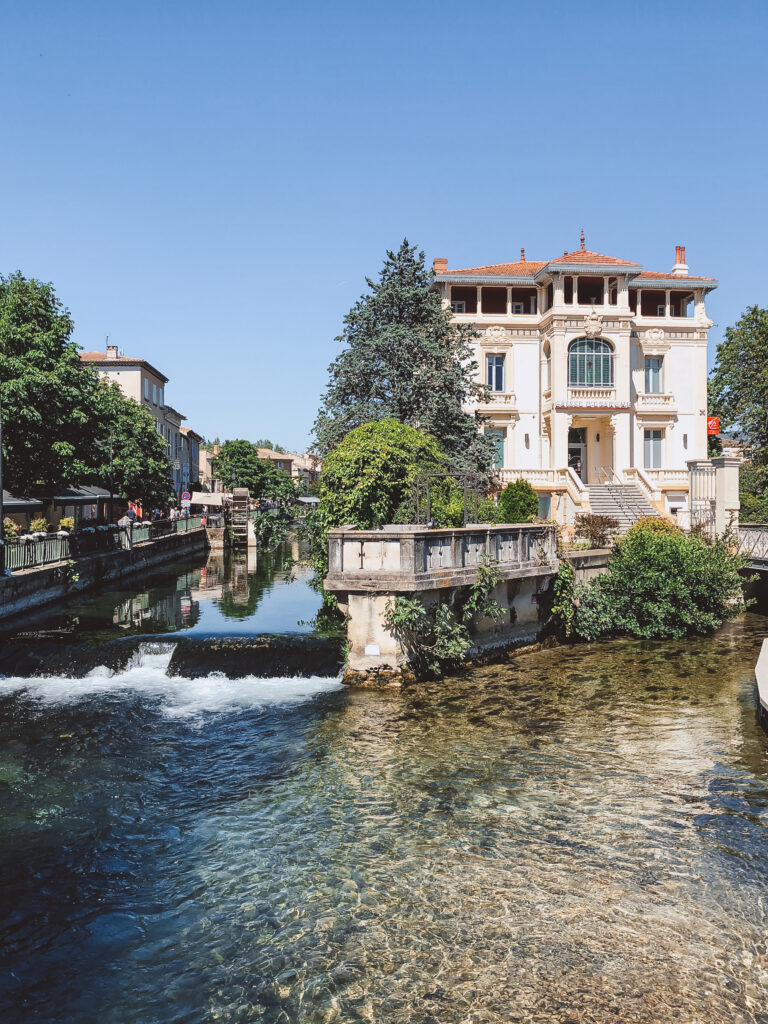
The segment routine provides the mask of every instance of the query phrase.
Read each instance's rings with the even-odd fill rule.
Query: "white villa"
[[[613,487],[639,494],[660,511],[673,514],[688,507],[688,461],[707,457],[707,333],[712,324],[705,310],[705,296],[718,285],[714,278],[689,275],[684,246],[676,247],[676,261],[670,272],[646,272],[640,264],[586,250],[583,231],[580,248],[550,261],[528,261],[522,249],[518,262],[449,270],[446,258],[434,259],[434,282],[456,323],[471,323],[477,327],[476,356],[490,401],[480,407],[496,440],[496,465],[503,483],[523,476],[539,491],[543,513],[570,524],[576,511],[596,510],[597,492]]]

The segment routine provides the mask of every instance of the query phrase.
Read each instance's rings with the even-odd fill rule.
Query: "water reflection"
[[[233,633],[312,633],[311,621],[320,607],[320,598],[310,586],[311,570],[294,562],[300,553],[297,541],[290,540],[271,551],[262,552],[257,560],[255,552],[211,553],[205,560],[160,568],[148,574],[146,583],[118,588],[111,587],[98,594],[77,595],[65,606],[42,612],[0,633],[3,639],[66,641],[70,639],[102,641],[115,636],[180,633],[204,636]]]
[[[345,692],[314,684],[282,693],[272,680],[166,679],[156,663],[152,680],[134,672],[93,692],[64,678],[0,693],[0,1014],[5,1023],[150,1024],[156,1020],[203,1024],[348,1024],[483,1024],[641,1021],[764,1024],[768,977],[768,738],[756,724],[753,668],[767,619],[748,614],[707,639],[658,643],[622,641],[539,652],[400,693]],[[198,565],[185,588],[201,612],[192,637],[214,605],[221,611],[227,589],[248,607],[259,585]],[[275,574],[247,622],[256,622],[298,584]],[[286,634],[297,613],[281,609]]]

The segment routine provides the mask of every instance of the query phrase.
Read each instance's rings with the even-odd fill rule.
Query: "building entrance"
[[[571,427],[568,433],[568,466],[573,469],[583,482],[587,484],[587,435],[586,428],[581,427],[575,428]]]

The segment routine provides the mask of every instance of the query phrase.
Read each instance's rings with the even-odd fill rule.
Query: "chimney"
[[[448,262],[447,258],[434,258],[433,263],[433,271],[435,274],[446,273],[447,271],[447,264]]]
[[[106,357],[109,359],[118,359],[118,346],[111,344],[107,344],[106,349]]]
[[[526,261],[525,248],[521,247],[520,255],[520,259],[521,263]]]
[[[672,276],[679,277],[688,277],[689,269],[685,261],[685,246],[678,245],[676,248],[676,261],[672,271]]]

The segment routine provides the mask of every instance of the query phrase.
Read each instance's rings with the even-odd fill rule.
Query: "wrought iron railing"
[[[7,541],[5,545],[5,567],[12,571],[22,570],[66,560],[71,557],[69,536],[53,535],[38,539]]]

